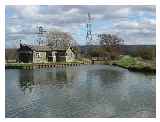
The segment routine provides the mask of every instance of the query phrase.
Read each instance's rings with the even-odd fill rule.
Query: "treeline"
[[[17,56],[17,49],[15,48],[7,48],[9,49],[5,49],[5,60],[9,62],[16,62]]]
[[[137,50],[131,54],[133,57],[140,57],[144,59],[151,60],[155,58],[156,56],[156,48],[154,47],[151,47],[147,48],[141,48]]]
[[[126,55],[128,54],[134,57],[140,57],[147,60],[151,60],[155,58],[156,58],[156,45],[123,45],[121,49],[122,49],[123,54],[127,54]]]
[[[145,59],[154,59],[156,56],[156,45],[121,45],[121,54],[128,55],[130,55],[134,57],[141,57]],[[108,53],[103,50],[104,49],[97,45],[93,45],[95,46],[78,46],[78,52],[80,52],[80,55],[86,57],[102,57],[106,55],[110,55]],[[17,55],[16,50],[18,49],[14,48],[7,48],[9,49],[5,49],[5,54],[6,60],[16,60]]]
[[[151,59],[151,60],[155,58],[156,58],[156,45],[121,45],[120,48],[120,54],[125,55],[130,55],[134,57],[142,57],[144,59]],[[100,45],[89,46],[85,45],[86,46],[79,46],[80,50],[81,50],[81,54],[84,55],[84,53],[86,57],[101,57],[105,55],[105,53],[107,54],[109,53],[105,52],[104,51],[101,47]]]

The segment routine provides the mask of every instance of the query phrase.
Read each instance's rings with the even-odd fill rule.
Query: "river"
[[[126,69],[121,68],[113,66],[101,65],[83,65],[81,66],[75,67],[43,69],[28,70],[10,69],[6,69],[5,83],[6,85],[5,91],[6,117],[12,118],[13,117],[33,118],[44,117],[54,118],[57,117],[77,118],[84,117],[111,117],[115,118],[124,117],[126,118],[131,117],[156,117],[156,77],[155,75],[139,73],[135,72],[131,72]]]

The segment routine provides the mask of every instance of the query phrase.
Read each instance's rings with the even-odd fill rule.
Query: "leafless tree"
[[[64,48],[71,47],[72,50],[77,54],[81,51],[79,50],[77,41],[74,39],[70,33],[57,30],[52,30],[48,32],[46,37],[47,39],[47,43],[49,46],[54,48],[55,47],[60,48]]]
[[[70,34],[67,32],[65,32],[57,30],[51,30],[53,31],[49,31],[47,34],[47,38],[46,36],[47,40],[47,42],[49,46],[54,46],[56,44],[57,47],[62,46],[69,47],[70,46],[71,47],[77,44],[76,42],[71,35],[72,34]]]
[[[119,54],[120,52],[120,48],[124,41],[124,40],[120,38],[116,35],[110,34],[99,34],[98,36],[100,41],[100,45],[104,48],[105,48],[106,51],[110,53],[111,58],[116,58]]]

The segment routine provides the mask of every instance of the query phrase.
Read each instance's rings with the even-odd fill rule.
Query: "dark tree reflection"
[[[94,78],[98,77],[99,79],[99,81],[101,81],[103,85],[113,84],[118,82],[121,81],[121,80],[123,76],[123,72],[121,72],[117,70],[113,70],[107,69],[109,70],[104,69],[101,69],[97,70],[93,70],[89,71],[87,76],[91,76],[90,77]]]
[[[30,71],[26,70],[20,70],[19,73],[19,85],[22,91],[25,93],[26,90],[29,90],[29,92],[32,92],[32,89],[34,84],[33,77],[33,70],[28,70]]]
[[[19,86],[24,93],[25,93],[25,91],[29,90],[29,92],[32,92],[32,90],[35,84],[35,86],[54,86],[58,88],[62,88],[68,84],[70,85],[74,78],[75,78],[74,74],[75,75],[72,70],[65,68],[67,69],[62,69],[46,70],[20,70],[19,73]]]

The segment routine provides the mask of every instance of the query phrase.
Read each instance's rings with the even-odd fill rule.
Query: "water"
[[[24,70],[8,69],[6,71],[6,117],[70,117],[134,117],[156,117],[156,84],[155,75],[148,75],[140,73],[131,72],[125,69],[117,67],[112,66],[100,65],[83,65],[85,66],[63,68],[49,69]]]

